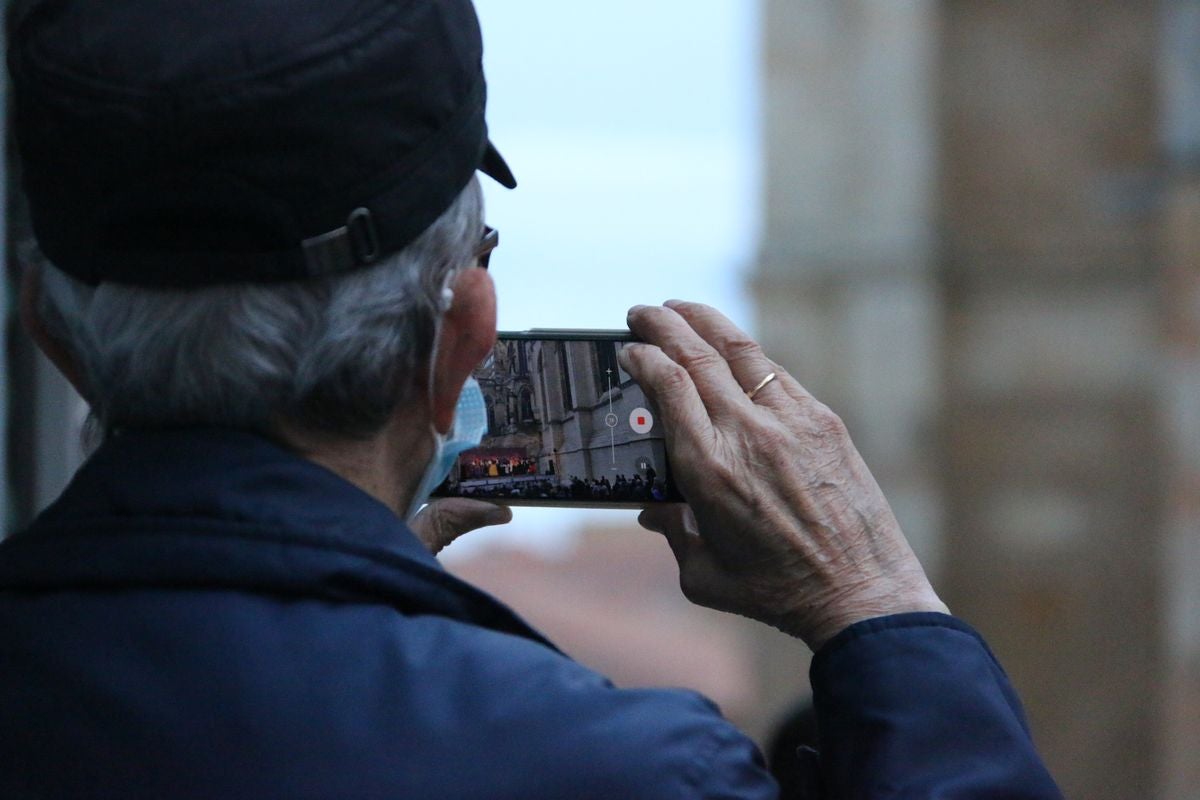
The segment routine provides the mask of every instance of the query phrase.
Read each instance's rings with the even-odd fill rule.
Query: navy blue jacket
[[[686,691],[614,689],[606,680],[569,659],[496,600],[449,575],[389,510],[338,476],[253,435],[214,430],[119,434],[86,463],[65,494],[30,527],[0,544],[0,798],[772,798],[778,793],[755,747],[700,696]],[[952,617],[920,613],[867,621],[844,632],[817,655],[812,671],[824,755],[812,760],[813,778],[829,797],[1057,797],[1057,791],[1032,748],[1019,705],[1001,669],[976,634]]]

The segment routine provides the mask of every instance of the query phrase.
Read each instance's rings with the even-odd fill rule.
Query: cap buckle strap
[[[307,273],[313,277],[347,271],[372,263],[378,259],[380,252],[378,235],[369,209],[360,206],[349,214],[346,225],[319,235],[301,241]]]

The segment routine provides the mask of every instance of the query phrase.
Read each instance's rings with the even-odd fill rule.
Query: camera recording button
[[[654,421],[652,415],[647,409],[638,407],[631,412],[629,419],[630,426],[635,433],[640,434],[647,434],[652,430]]]

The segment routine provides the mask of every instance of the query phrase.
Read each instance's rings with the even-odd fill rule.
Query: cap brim
[[[489,140],[486,147],[479,169],[505,187],[511,190],[517,186],[517,182],[511,170],[499,152]]]

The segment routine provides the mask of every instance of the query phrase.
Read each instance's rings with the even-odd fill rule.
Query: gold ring
[[[751,390],[747,394],[748,399],[753,400],[757,394],[761,390],[774,380],[777,376],[775,372],[772,372],[765,377]]]

